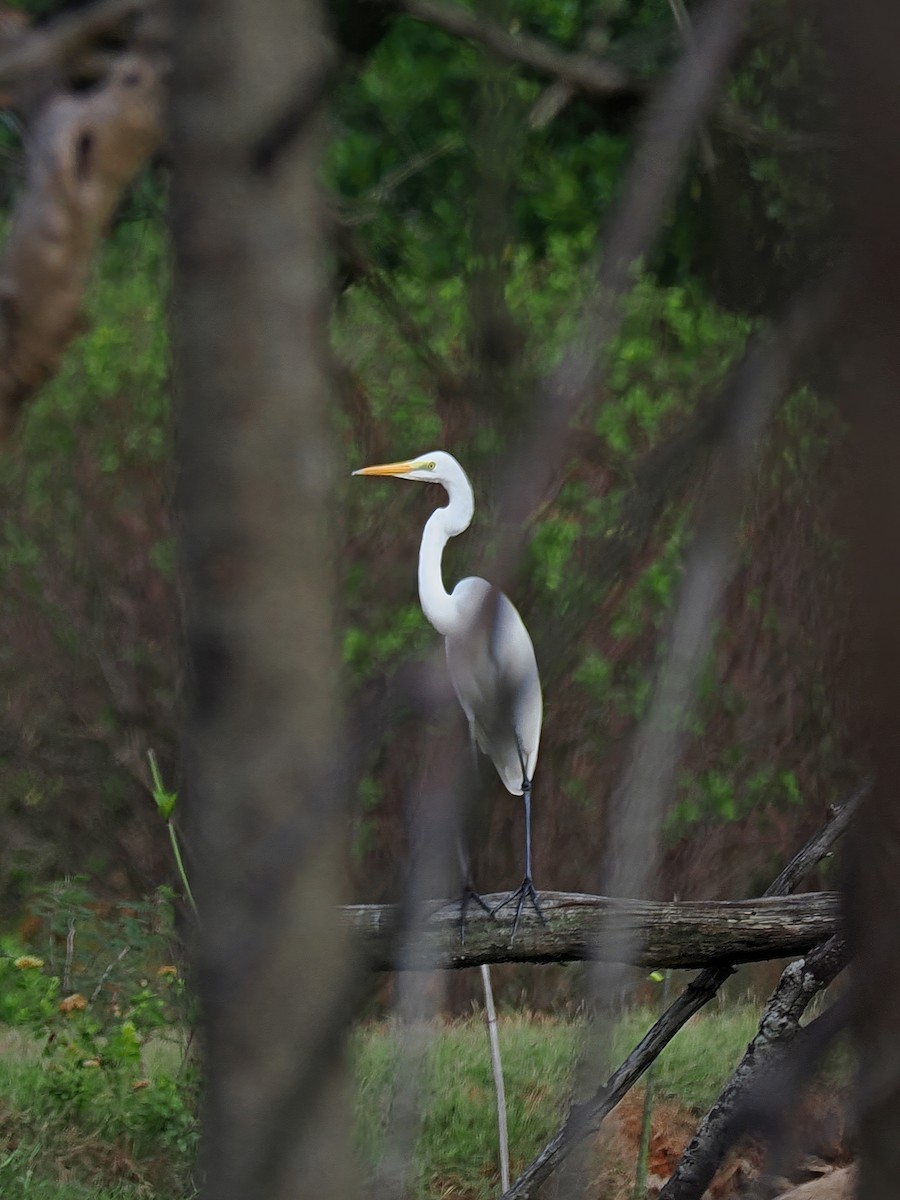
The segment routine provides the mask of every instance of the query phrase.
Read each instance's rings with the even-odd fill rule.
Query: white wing
[[[459,581],[451,596],[469,632],[446,637],[447,664],[455,692],[472,727],[479,747],[493,762],[508,791],[517,795],[522,794],[524,778],[532,780],[537,760],[542,720],[542,700],[539,676],[532,641],[519,614],[509,599],[481,578],[471,577]],[[493,592],[494,599],[489,599],[484,619],[479,619],[484,602]]]

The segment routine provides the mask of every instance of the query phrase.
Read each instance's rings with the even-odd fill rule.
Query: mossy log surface
[[[399,932],[397,906],[353,905],[342,910],[347,927],[374,970],[472,967],[484,963],[517,962],[545,963],[584,960],[628,961],[639,967],[689,968],[772,959],[800,954],[841,930],[840,898],[834,893],[816,893],[728,902],[696,901],[666,903],[616,899],[582,894],[542,892],[539,899],[547,922],[543,925],[529,906],[525,908],[514,941],[512,904],[492,918],[471,904],[466,917],[465,942],[460,939],[459,902],[435,903],[414,934]],[[507,898],[502,894],[483,897],[491,908]]]

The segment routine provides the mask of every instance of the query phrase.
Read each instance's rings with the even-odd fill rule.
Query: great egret
[[[420,601],[425,617],[445,639],[447,662],[452,684],[477,746],[491,759],[509,793],[523,797],[525,825],[525,872],[522,885],[493,911],[515,902],[514,939],[525,900],[529,900],[540,918],[544,920],[532,879],[531,844],[531,803],[532,781],[537,760],[542,720],[542,699],[540,681],[532,641],[518,611],[505,595],[479,577],[464,577],[449,594],[443,585],[441,559],[448,540],[469,528],[474,512],[474,495],[469,479],[456,459],[444,451],[432,451],[414,460],[371,466],[354,471],[353,475],[386,476],[441,484],[448,494],[448,504],[435,510],[425,524],[419,553],[418,582]],[[480,900],[467,879],[466,890]]]

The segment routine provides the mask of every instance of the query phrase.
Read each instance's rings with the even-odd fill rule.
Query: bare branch
[[[442,356],[434,351],[431,346],[427,330],[420,327],[401,298],[393,288],[386,274],[373,263],[361,240],[347,223],[337,222],[335,228],[337,248],[354,274],[371,293],[392,321],[401,338],[428,372],[443,398],[455,397],[461,394],[463,385]]]
[[[780,873],[763,894],[767,897],[787,895],[825,858],[830,854],[836,842],[846,832],[872,787],[871,781],[866,781],[841,805],[831,809],[829,820],[801,849]]]
[[[79,314],[93,256],[125,188],[157,148],[162,137],[162,95],[159,64],[145,56],[123,55],[115,64],[107,82],[90,92],[59,95],[50,101],[30,133],[26,185],[14,211],[10,232],[0,263],[0,435],[9,432],[23,404],[57,369],[62,354],[79,329]]]
[[[660,1193],[659,1200],[691,1200],[702,1195],[710,1183],[727,1150],[740,1132],[735,1126],[735,1118],[740,1116],[739,1107],[748,1090],[761,1088],[761,1075],[783,1059],[784,1052],[799,1030],[801,1017],[815,996],[829,985],[846,964],[847,948],[842,938],[834,937],[813,950],[803,959],[791,963],[785,970],[763,1013],[758,1031],[713,1106],[703,1118],[682,1156],[675,1171]]]
[[[35,77],[48,72],[57,72],[99,36],[108,33],[128,20],[149,11],[154,7],[153,0],[98,0],[94,4],[65,12],[38,27],[26,31],[0,54],[0,88],[5,92],[14,91],[22,84],[31,84]]]
[[[412,17],[452,35],[475,42],[500,57],[512,60],[545,76],[557,78],[580,90],[594,94],[607,95],[633,88],[635,82],[627,71],[615,64],[601,61],[589,55],[568,53],[559,50],[536,38],[523,34],[512,34],[501,25],[454,4],[445,3],[441,0],[394,0],[395,6]]]
[[[733,972],[733,966],[726,963],[700,972],[677,999],[671,1004],[620,1066],[586,1103],[572,1110],[567,1120],[505,1195],[502,1200],[530,1200],[566,1157],[575,1145],[597,1129],[608,1114],[628,1092],[686,1022],[710,1001]],[[816,833],[767,889],[765,896],[786,895],[829,853],[856,813],[869,789],[868,783],[832,814],[827,824]]]

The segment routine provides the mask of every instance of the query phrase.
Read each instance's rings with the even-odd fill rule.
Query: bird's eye
[[[433,471],[436,467],[436,463],[434,461],[430,461],[425,464],[426,469]]]

